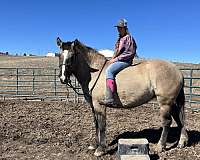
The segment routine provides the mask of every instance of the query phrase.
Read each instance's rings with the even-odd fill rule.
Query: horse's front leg
[[[97,140],[96,140],[98,144],[97,143],[97,147],[94,154],[96,156],[101,156],[105,153],[106,143],[106,134],[105,136],[106,128],[106,107],[101,105],[100,106],[98,102],[94,102],[94,107],[97,123],[96,136],[97,134]]]
[[[95,142],[91,142],[90,146],[87,148],[90,150],[96,150],[98,146],[99,142],[98,137],[98,133],[97,135],[98,131],[98,126],[97,115],[95,111],[92,99],[92,96],[89,94],[85,94],[84,97],[85,95],[85,99],[89,106],[91,107],[92,111],[93,118],[95,127],[95,133],[96,137],[95,138]]]

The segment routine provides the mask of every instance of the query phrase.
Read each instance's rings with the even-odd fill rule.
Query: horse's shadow
[[[141,131],[137,132],[131,131],[124,132],[118,135],[114,136],[114,138],[112,142],[107,145],[111,148],[111,149],[106,152],[111,155],[112,155],[116,153],[118,148],[117,144],[119,139],[124,138],[128,139],[131,138],[146,138],[149,142],[150,143],[156,144],[159,141],[162,130],[162,128],[158,129],[145,129]],[[170,130],[167,141],[167,143],[174,144],[167,150],[177,147],[177,142],[179,135],[178,128],[176,127],[171,127]],[[188,135],[189,139],[188,144],[187,146],[189,147],[196,144],[196,143],[200,142],[200,133],[199,131],[191,130],[192,131],[188,131]],[[150,156],[151,160],[155,160],[159,159],[159,158],[158,154],[150,154]]]

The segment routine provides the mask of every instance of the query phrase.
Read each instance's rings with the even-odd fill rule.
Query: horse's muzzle
[[[60,81],[62,84],[66,84],[68,82],[66,80],[60,79]]]
[[[70,77],[72,74],[71,70],[67,69],[69,70],[65,70],[64,74],[63,74],[60,72],[59,76],[58,76],[60,80],[60,81],[62,84],[66,84],[70,81]]]
[[[67,84],[70,80],[70,77],[61,77],[63,76],[59,77],[60,78],[60,82],[63,84]]]

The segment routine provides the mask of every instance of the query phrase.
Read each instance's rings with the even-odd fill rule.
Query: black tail
[[[179,93],[176,100],[176,104],[180,111],[179,114],[179,116],[182,126],[184,126],[185,116],[185,108],[184,110],[185,106],[185,101],[184,86],[184,82]]]
[[[185,98],[184,89],[184,85],[183,85],[177,97],[176,102],[178,106],[182,108],[183,107],[184,109],[185,103]]]

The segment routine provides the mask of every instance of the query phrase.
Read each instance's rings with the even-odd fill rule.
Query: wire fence
[[[60,100],[78,102],[83,102],[84,100],[83,96],[76,94],[72,89],[65,85],[61,84],[58,77],[59,69],[51,68],[0,68],[0,97],[4,99],[9,98],[16,98],[26,100],[43,100],[41,101],[48,100]],[[188,102],[190,107],[194,109],[200,110],[200,68],[195,69],[191,68],[185,68],[183,69],[179,69],[183,72],[185,81],[185,89],[184,87],[186,98],[186,102]],[[80,86],[76,79],[73,77],[72,81],[73,87],[74,85],[80,94],[82,91]]]

